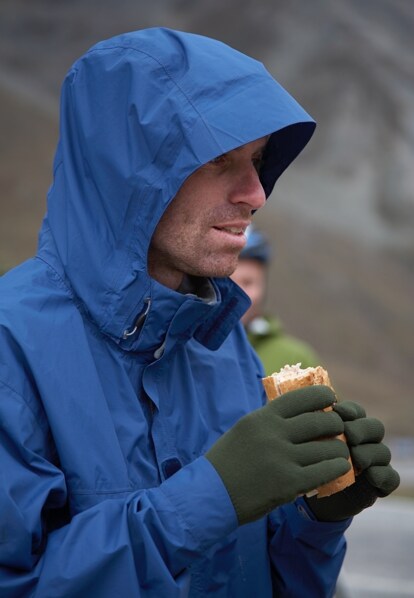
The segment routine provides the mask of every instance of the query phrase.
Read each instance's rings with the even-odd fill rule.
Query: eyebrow
[[[254,151],[252,155],[255,155],[263,153],[266,147],[268,141],[270,137],[270,135],[269,135],[262,145],[261,145]],[[240,146],[228,151],[218,155],[216,158],[217,158],[228,155],[229,153],[233,151],[234,152],[241,151],[243,148],[245,144],[241,146]]]

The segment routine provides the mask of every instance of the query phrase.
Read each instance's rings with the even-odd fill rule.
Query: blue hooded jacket
[[[268,197],[276,180],[311,137],[315,123],[258,62],[217,41],[200,36],[158,28],[125,34],[97,44],[71,67],[62,88],[60,136],[37,256],[6,274],[0,282],[0,596],[7,597],[63,598],[168,597],[331,596],[344,554],[344,523],[327,524],[314,521],[300,500],[275,510],[270,516],[240,528],[225,486],[203,453],[243,415],[261,406],[265,400],[260,379],[263,372],[238,321],[250,301],[230,279],[209,280],[216,299],[210,301],[168,289],[148,276],[147,259],[149,243],[158,221],[186,178],[200,166],[219,155],[271,133],[260,177]]]

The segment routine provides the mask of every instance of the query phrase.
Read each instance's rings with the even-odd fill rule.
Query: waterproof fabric
[[[266,375],[270,375],[274,372],[279,371],[284,365],[301,363],[302,368],[312,367],[320,365],[320,359],[310,345],[300,339],[286,333],[282,326],[281,322],[276,318],[268,316],[255,318],[247,328],[248,338],[258,355],[263,365]]]
[[[238,320],[249,304],[245,295],[229,279],[210,280],[216,299],[209,302],[167,289],[150,278],[146,269],[149,240],[162,214],[186,177],[203,163],[220,154],[274,131],[261,175],[267,195],[281,173],[302,149],[313,132],[314,122],[257,62],[214,40],[164,29],[154,29],[122,35],[96,45],[70,69],[62,89],[60,137],[54,165],[54,180],[48,196],[48,211],[40,234],[38,255],[2,277],[0,284],[0,593],[2,597],[70,598],[237,596],[272,596],[272,584],[278,596],[330,596],[344,555],[343,532],[348,523],[322,524],[309,518],[300,502],[286,506],[258,522],[238,528],[234,509],[219,476],[203,454],[223,432],[244,414],[261,406],[265,401],[260,381],[262,371]]]

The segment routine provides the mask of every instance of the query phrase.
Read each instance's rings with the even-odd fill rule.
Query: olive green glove
[[[355,402],[345,401],[334,406],[335,412],[340,415],[345,423],[345,432],[353,463],[357,473],[356,482],[342,491],[328,497],[319,499],[315,496],[306,499],[309,506],[319,521],[338,521],[354,516],[366,508],[372,506],[378,497],[385,497],[398,487],[400,481],[398,473],[390,466],[391,454],[387,446],[381,442],[384,436],[384,426],[379,420],[367,417],[363,408]]]
[[[324,408],[335,403],[335,394],[327,386],[313,386],[287,393],[263,407],[243,417],[215,443],[206,455],[222,479],[234,506],[240,525],[258,519],[279,505],[286,503],[307,492],[346,473],[350,467],[348,460],[349,452],[345,443],[332,437],[344,432],[344,424],[341,417],[333,411],[323,412]]]

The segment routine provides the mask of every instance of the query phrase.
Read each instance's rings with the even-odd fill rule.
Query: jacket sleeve
[[[0,595],[4,598],[68,598],[131,596],[187,596],[189,585],[188,566],[215,542],[235,529],[237,525],[235,513],[225,489],[210,463],[203,456],[182,469],[157,488],[134,492],[118,497],[111,496],[75,516],[62,516],[68,500],[64,474],[45,452],[45,433],[29,406],[9,388],[0,383]]]
[[[272,565],[273,585],[275,594],[281,598],[298,598],[304,596],[311,598],[318,598],[322,596],[330,598],[334,595],[337,581],[345,555],[346,545],[344,534],[353,519],[332,523],[320,522],[316,520],[307,507],[304,499],[300,498],[294,502],[283,506],[277,509],[269,515],[269,523],[271,539],[269,548]]]

